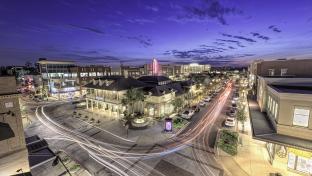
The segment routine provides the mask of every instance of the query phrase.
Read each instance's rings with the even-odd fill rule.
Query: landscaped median
[[[224,130],[219,131],[219,136],[217,144],[217,147],[228,154],[232,155],[233,156],[237,154],[238,140],[238,133],[233,131],[222,129]]]
[[[174,118],[172,122],[173,126],[173,131],[175,134],[176,135],[182,131],[189,123],[190,122],[182,118],[178,117],[179,118]]]

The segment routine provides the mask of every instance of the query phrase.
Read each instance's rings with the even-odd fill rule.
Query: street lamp
[[[70,172],[63,162],[57,154],[56,157],[53,161],[52,166],[56,166],[59,162],[59,160],[64,167],[67,173],[71,176],[72,176]]]

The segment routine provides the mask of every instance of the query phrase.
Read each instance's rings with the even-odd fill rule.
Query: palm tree
[[[183,105],[183,100],[180,98],[175,98],[172,102],[173,107],[174,105],[174,110],[176,111],[180,111],[179,110]]]
[[[123,99],[122,100],[122,104],[126,106],[127,106],[127,111],[130,112],[129,108],[130,109],[131,107],[131,113],[135,112],[134,111],[134,104],[137,102],[146,100],[145,99],[144,92],[140,89],[134,89],[132,88],[128,90],[127,91]]]
[[[241,122],[242,126],[242,131],[244,134],[244,130],[245,124],[244,126],[246,119],[247,121],[247,117],[245,113],[245,106],[243,106],[240,108],[239,109],[237,113],[237,120]]]

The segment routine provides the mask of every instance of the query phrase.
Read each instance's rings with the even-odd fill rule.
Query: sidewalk
[[[242,142],[238,147],[238,154],[235,156],[230,156],[222,152],[219,157],[220,161],[223,165],[226,171],[227,175],[238,176],[248,176],[246,175],[255,176],[267,176],[271,173],[280,173],[284,176],[298,176],[300,175],[295,173],[284,170],[279,169],[272,166],[269,161],[269,156],[264,142],[252,139],[252,135],[250,122],[249,117],[245,123],[245,133],[239,133]],[[241,125],[239,122],[238,129],[242,129]]]

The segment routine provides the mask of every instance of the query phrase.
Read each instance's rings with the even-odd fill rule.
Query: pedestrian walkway
[[[252,136],[251,127],[249,117],[245,123],[245,133],[239,133],[240,137],[240,143],[238,149],[238,153],[235,157],[227,155],[223,151],[219,156],[220,162],[222,163],[227,175],[234,176],[248,176],[246,175],[255,176],[268,176],[272,173],[279,173],[285,176],[300,176],[298,174],[277,168],[275,168],[270,164],[269,160],[269,156],[267,151],[265,142],[253,139]],[[243,128],[239,122],[238,129],[240,130]]]

